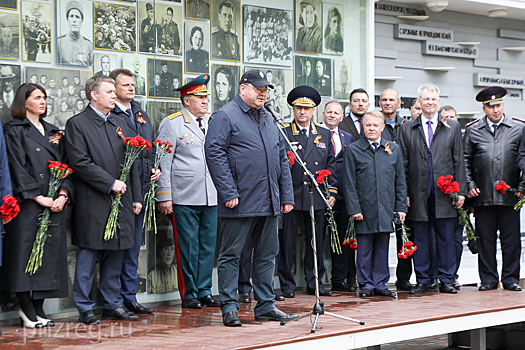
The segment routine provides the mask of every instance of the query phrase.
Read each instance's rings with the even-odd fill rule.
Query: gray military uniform
[[[85,65],[89,66],[92,65],[93,44],[90,40],[81,35],[77,38],[73,38],[70,33],[58,37],[57,41],[58,51],[58,63],[62,63],[80,65]]]

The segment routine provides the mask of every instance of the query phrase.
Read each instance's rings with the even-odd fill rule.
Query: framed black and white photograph
[[[155,98],[180,98],[180,93],[173,90],[183,85],[182,84],[182,61],[168,60],[164,60],[148,58],[148,97]]]
[[[292,25],[292,11],[247,5],[243,5],[243,10],[243,59],[245,63],[258,63],[288,66],[292,67],[293,36]]]
[[[136,6],[113,4],[102,2],[94,2],[94,33],[95,49],[135,52],[136,50]]]
[[[165,293],[178,291],[177,268],[177,262],[175,258],[175,243],[173,233],[173,227],[170,221],[166,215],[159,215],[157,218],[157,224],[159,228],[157,235],[154,230],[150,230],[148,235],[147,280],[147,294]],[[148,110],[148,114],[151,115]]]
[[[323,3],[323,21],[324,25],[323,36],[323,53],[328,54],[343,55],[344,50],[343,29],[343,22],[344,6],[336,4]]]
[[[134,73],[133,79],[135,84],[135,91],[136,95],[145,96],[146,94],[146,88],[147,66],[147,61],[145,56],[139,55],[122,55],[123,62],[122,67],[128,69]]]
[[[91,27],[92,19],[92,1],[84,0],[60,0],[57,4],[57,36],[57,63],[74,65],[89,66],[93,65],[93,32]]]
[[[265,72],[267,79],[274,87],[274,89],[268,89],[267,99],[272,105],[274,109],[281,117],[287,123],[293,119],[292,108],[288,105],[287,100],[288,93],[295,87],[293,83],[294,78],[292,69],[283,69],[271,67],[272,68],[264,68],[252,66],[244,66],[244,72],[254,69],[259,69]]]
[[[12,14],[4,13],[0,12],[0,59],[17,60],[19,59],[19,16],[16,14]]]
[[[25,61],[47,63],[51,63],[51,51],[52,47],[51,42],[51,5],[48,3],[42,3],[27,1],[21,1],[22,30],[23,34],[22,39],[22,59]]]
[[[210,46],[210,25],[205,22],[201,22],[185,21],[185,64],[184,68],[186,73],[195,74],[209,74],[210,66],[209,50],[207,50]]]
[[[295,49],[297,52],[322,53],[322,0],[295,0],[295,28],[296,32]]]
[[[13,10],[17,10],[17,6],[18,0],[2,0],[0,3],[0,9],[6,9]]]
[[[0,118],[1,124],[5,124],[7,122],[12,119],[11,113],[11,109],[15,94],[17,90],[21,84],[21,69],[20,65],[0,64]]]
[[[186,18],[195,19],[210,20],[210,0],[186,0]]]
[[[138,6],[138,20],[140,25],[139,30],[139,52],[148,53],[152,53],[182,56],[182,49],[181,45],[182,41],[182,7],[156,3],[139,1]]]
[[[352,76],[352,72],[351,59],[334,58],[334,92],[333,97],[339,99],[349,99],[349,94],[352,90],[352,85],[350,77]]]
[[[148,101],[146,106],[147,108],[146,110],[149,116],[153,126],[154,134],[156,134],[162,120],[166,117],[183,109],[182,103],[176,102],[170,102],[154,100],[155,101]]]
[[[54,69],[37,67],[26,67],[25,71],[26,77],[26,82],[32,82],[37,81],[37,83],[44,87],[47,97],[47,106],[48,110],[46,120],[48,122],[63,130],[68,119],[84,110],[88,103],[85,93],[85,83],[92,75],[92,71],[80,70]]]
[[[240,0],[216,0],[212,2],[212,15],[211,20],[212,28],[211,32],[212,44],[212,59],[235,61],[240,61],[240,42],[239,37],[241,34],[241,9]]]
[[[94,75],[104,75],[108,76],[111,71],[119,67],[118,62],[118,56],[115,54],[99,53],[94,54],[94,62],[93,69]]]
[[[295,86],[303,85],[307,85],[317,89],[322,96],[332,96],[332,64],[331,59],[317,57],[295,56]]]
[[[232,101],[239,90],[240,72],[240,67],[227,65],[213,64],[212,69],[211,82],[212,80],[212,95],[213,111],[215,111],[229,102]]]

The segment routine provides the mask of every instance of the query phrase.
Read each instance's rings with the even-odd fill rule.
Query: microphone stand
[[[314,267],[313,273],[315,278],[315,293],[316,301],[311,312],[299,317],[298,319],[311,315],[315,315],[315,317],[310,333],[315,333],[319,316],[325,314],[334,317],[350,321],[364,325],[366,322],[328,312],[324,310],[324,302],[320,301],[319,291],[317,257],[316,234],[316,230],[314,210],[314,186],[325,203],[326,206],[330,211],[332,208],[320,189],[315,177],[314,176],[305,165],[301,158],[293,147],[290,141],[284,131],[284,124],[281,118],[273,109],[270,103],[266,102],[264,106],[273,117],[275,123],[301,166],[310,179],[308,183],[310,204],[310,212],[312,231],[312,239],[311,243],[313,251]],[[288,321],[282,321],[280,323],[283,327]]]

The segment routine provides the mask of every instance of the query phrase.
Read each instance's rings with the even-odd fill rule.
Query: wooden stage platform
[[[242,304],[240,312],[243,327],[229,328],[223,326],[220,310],[216,308],[205,308],[201,310],[182,309],[178,306],[157,306],[155,314],[143,316],[137,321],[127,322],[102,321],[102,325],[89,327],[79,324],[76,317],[56,320],[57,326],[39,330],[25,330],[18,326],[1,326],[3,334],[0,338],[0,349],[28,348],[33,349],[109,349],[113,350],[128,349],[253,349],[262,348],[285,349],[297,348],[306,349],[345,349],[368,348],[377,349],[383,344],[462,331],[472,330],[471,337],[473,348],[484,349],[485,327],[521,322],[525,322],[525,292],[511,292],[500,289],[486,292],[479,292],[476,287],[463,287],[457,295],[440,294],[436,291],[414,296],[401,291],[396,299],[382,297],[360,298],[353,294],[335,292],[332,297],[322,297],[326,311],[365,321],[365,326],[326,315],[320,316],[317,331],[311,334],[311,318],[306,317],[283,326],[276,322],[255,322],[253,314],[254,301],[251,305]],[[275,303],[282,311],[303,314],[311,311],[315,298],[298,291],[296,298]]]

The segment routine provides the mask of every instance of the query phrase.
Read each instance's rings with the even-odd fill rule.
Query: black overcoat
[[[124,136],[129,133],[125,120],[111,113],[106,121],[101,117],[89,105],[84,111],[69,119],[66,125],[66,152],[72,168],[76,189],[75,206],[73,212],[72,243],[80,248],[100,250],[119,250],[132,248],[134,244],[134,221],[133,202],[142,202],[142,193],[135,162],[126,181],[127,190],[122,197],[119,218],[119,226],[114,237],[106,242],[103,237],[106,225],[111,209],[111,189],[115,181],[120,176],[125,157],[126,146],[122,138],[116,133],[119,126]]]
[[[19,202],[21,211],[9,224],[5,225],[6,233],[4,243],[1,291],[16,292],[33,291],[33,297],[37,299],[53,297],[64,297],[68,295],[67,278],[66,208],[58,213],[51,213],[50,218],[52,224],[48,229],[48,236],[44,245],[43,265],[31,276],[24,272],[32,249],[37,230],[38,217],[45,209],[30,198],[40,195],[47,196],[50,176],[48,165],[49,160],[58,161],[66,163],[64,139],[58,128],[42,120],[45,131],[45,136],[27,119],[14,119],[4,125],[8,158],[12,183],[13,194]],[[73,184],[70,176],[61,184],[73,195]]]

